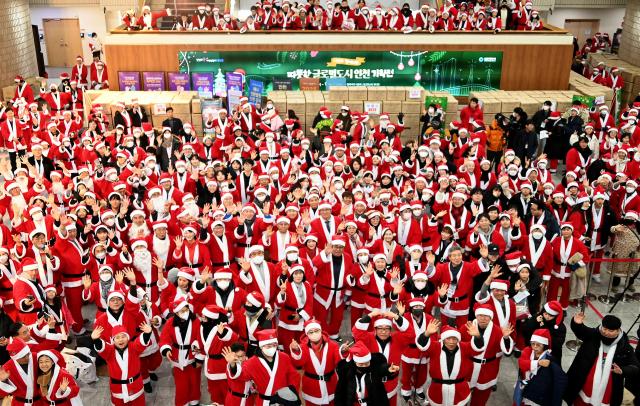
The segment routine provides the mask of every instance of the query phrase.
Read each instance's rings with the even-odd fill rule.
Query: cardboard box
[[[366,100],[367,99],[363,99],[361,100],[348,100],[343,103],[344,104],[350,107],[350,111],[359,111],[359,112],[363,111],[364,105],[364,100]],[[337,114],[340,110],[340,108],[338,108],[334,110],[329,110]]]
[[[402,110],[402,101],[388,100],[384,100],[383,102],[382,111],[391,114],[397,114],[401,112]]]
[[[2,88],[2,96],[3,100],[7,101],[13,99],[13,98],[15,94],[15,90],[16,86],[12,85]]]
[[[494,114],[502,111],[502,105],[501,101],[495,99],[485,98],[480,99],[481,100],[483,107],[483,111],[486,113],[490,113]]]
[[[314,114],[318,112],[322,106],[326,105],[325,104],[323,100],[317,101],[311,101],[307,100],[305,110],[306,110],[306,114],[310,114],[310,113]],[[335,110],[329,110],[333,112]]]
[[[349,88],[346,86],[332,86],[329,91],[329,100],[332,101],[339,101],[348,100],[349,98]]]
[[[287,98],[286,110],[293,110],[298,116],[305,115],[305,108],[306,104],[304,99],[297,98],[291,99]]]
[[[203,127],[202,114],[192,114],[191,117],[191,122],[194,127],[198,127],[202,128]]]
[[[189,98],[179,95],[175,95],[171,101],[171,106],[174,110],[174,114],[191,114],[191,101]]]
[[[368,88],[367,91],[368,94],[367,97],[368,100],[385,100],[387,95],[387,87],[383,86],[374,86]]]
[[[386,100],[393,101],[405,101],[406,95],[406,91],[404,87],[387,87],[387,93]]]
[[[505,112],[505,111],[512,112],[516,107],[520,107],[520,102],[517,100],[512,100],[508,99],[506,100],[502,100],[502,111]]]
[[[559,97],[556,101],[556,110],[563,112],[567,110],[571,107],[572,103],[572,98],[566,97]]]
[[[540,104],[535,100],[531,99],[523,99],[521,103],[521,107],[528,115],[532,115],[536,112],[541,108]]]
[[[288,99],[292,98],[295,99],[300,99],[300,98],[304,99],[304,95],[303,91],[298,91],[285,91],[286,97]]]
[[[321,100],[319,101],[324,101],[324,97],[321,91],[317,90],[318,91],[304,91],[304,96],[306,101],[316,101]]]
[[[405,101],[403,102],[402,103],[402,112],[408,115],[414,114],[418,116],[421,112],[424,104],[419,101]]]
[[[348,101],[347,103],[346,103],[342,101],[326,101],[325,99],[324,106],[326,107],[332,112],[339,112],[342,106],[346,104],[349,105]],[[355,107],[351,106],[349,106],[351,111],[358,111]]]
[[[367,87],[361,86],[354,86],[352,87],[348,87],[348,96],[347,100],[359,100],[363,101],[367,99],[368,97],[368,92]]]
[[[196,98],[191,101],[191,109],[192,113],[199,114],[201,114],[201,99],[197,98]]]

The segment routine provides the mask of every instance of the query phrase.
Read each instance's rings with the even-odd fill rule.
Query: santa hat
[[[27,257],[28,258],[24,258],[21,262],[23,272],[26,271],[38,270],[39,268],[38,264],[37,264],[33,258]]]
[[[476,316],[482,315],[487,316],[493,319],[494,315],[494,313],[491,307],[487,304],[482,304],[484,305],[478,305],[475,310],[474,312]]]
[[[506,280],[501,280],[497,279],[492,281],[490,285],[490,289],[496,289],[506,291],[508,290],[509,282]]]
[[[313,319],[308,319],[304,324],[304,328],[305,334],[308,334],[310,330],[319,329],[321,330],[321,326],[319,322],[317,320]]]
[[[189,310],[193,310],[193,307],[189,303],[185,297],[181,297],[173,302],[172,307],[172,309],[173,313],[177,313],[184,308],[188,306]]]
[[[556,300],[545,303],[544,308],[544,312],[556,317],[555,327],[553,328],[557,329],[562,322],[564,317],[563,308],[559,301]]]
[[[260,293],[256,291],[250,293],[246,296],[246,300],[254,306],[259,307],[259,308],[264,307],[265,303],[265,301],[264,296]]]
[[[332,237],[331,244],[333,245],[344,246],[342,247],[346,246],[346,240],[343,236],[339,235],[336,235]]]
[[[288,217],[284,216],[279,216],[276,221],[276,224],[282,223],[285,224],[290,224],[290,219]]]
[[[221,307],[214,304],[210,304],[205,307],[202,311],[202,316],[206,317],[209,319],[213,320],[217,320],[221,314],[226,314],[226,311],[222,308]]]
[[[23,358],[31,353],[29,346],[21,339],[15,336],[7,346],[7,351],[12,359],[16,361]]]
[[[215,280],[228,279],[233,279],[233,274],[230,268],[222,268],[214,273],[213,275],[213,279]]]
[[[390,319],[382,317],[375,320],[374,324],[374,328],[384,327],[388,327],[390,328],[392,327],[392,323]]]
[[[419,297],[416,297],[412,299],[408,302],[410,308],[417,307],[415,306],[420,306],[424,307],[425,305],[425,303],[424,299]]]
[[[412,277],[413,282],[414,281],[419,280],[428,280],[428,276],[426,272],[419,270],[417,271],[416,271]]]
[[[516,251],[511,253],[510,253],[505,256],[505,261],[507,265],[511,268],[512,267],[516,267],[520,264],[522,255],[520,251]]]
[[[255,245],[251,245],[246,251],[247,256],[249,256],[253,254],[254,253],[259,252],[264,253],[264,247],[261,245],[257,244]]]
[[[288,268],[289,275],[293,275],[296,272],[300,271],[304,273],[305,273],[305,271],[304,267],[300,264],[297,264],[292,266]]]
[[[125,326],[123,325],[117,325],[113,327],[112,332],[112,337],[115,337],[119,335],[120,334],[124,334],[128,337],[126,338],[130,338],[130,336]]]
[[[193,269],[188,267],[184,267],[180,268],[177,274],[177,277],[182,277],[190,281],[195,281],[195,273]]]
[[[156,221],[158,222],[154,222],[152,226],[152,229],[155,230],[162,228],[168,228],[168,224],[164,221]]]
[[[442,330],[440,336],[440,341],[444,341],[448,338],[456,338],[459,342],[461,339],[461,335],[459,331],[455,328],[449,326],[445,326]]]
[[[550,332],[546,329],[536,329],[533,333],[530,339],[531,343],[535,342],[544,345],[548,347],[551,345],[551,337]]]
[[[358,341],[348,350],[354,362],[359,363],[366,363],[371,361],[371,353],[369,349],[361,342],[363,341]]]
[[[136,239],[131,242],[131,246],[132,250],[134,250],[139,247],[142,247],[147,248],[148,246],[146,240],[142,239]]]
[[[255,333],[256,338],[258,342],[258,346],[261,347],[271,344],[277,344],[278,340],[277,339],[277,334],[275,329],[265,329],[267,330],[262,330]]]
[[[285,247],[284,252],[285,254],[291,252],[299,252],[299,250],[297,246],[293,244],[287,244]]]
[[[379,254],[375,254],[372,259],[373,259],[374,262],[378,260],[384,260],[386,263],[386,255],[382,253],[377,253]]]
[[[107,298],[107,302],[114,298],[119,298],[124,301],[125,300],[125,296],[123,292],[119,290],[113,290],[109,292]]]
[[[569,229],[574,230],[574,225],[569,222],[563,222],[561,225],[561,230],[565,228],[571,228]]]

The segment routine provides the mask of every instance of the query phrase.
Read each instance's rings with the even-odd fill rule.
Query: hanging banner
[[[352,52],[326,51],[282,51],[230,52],[186,51],[178,53],[180,72],[187,73],[196,72],[235,72],[244,75],[245,80],[262,80],[265,84],[265,91],[278,90],[299,90],[300,78],[319,78],[321,90],[327,90],[333,79],[339,78],[344,80],[347,86],[413,86],[432,91],[446,91],[453,95],[467,95],[472,91],[485,91],[498,89],[500,84],[503,52],[439,51],[374,51]]]
[[[253,105],[262,104],[262,98],[264,87],[264,82],[256,80],[250,79],[249,82],[249,95],[248,93],[249,102]]]
[[[214,79],[212,73],[191,73],[192,83],[192,89],[198,92],[199,96],[205,98],[213,98],[213,93]]]
[[[119,88],[122,91],[137,91],[141,90],[140,83],[140,72],[118,72],[118,76]]]
[[[145,91],[165,91],[165,81],[164,72],[143,72],[143,85]]]
[[[188,73],[180,73],[170,72],[166,75],[168,76],[169,91],[191,91],[191,80]]]

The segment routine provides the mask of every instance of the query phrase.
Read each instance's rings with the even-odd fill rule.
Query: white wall
[[[30,10],[32,24],[39,26],[40,34],[44,34],[42,19],[59,18],[79,18],[80,34],[84,33],[85,37],[82,41],[85,63],[89,63],[93,60],[88,45],[88,34],[96,32],[99,38],[103,39],[107,32],[107,27],[102,7],[91,6],[83,7],[44,7],[32,6]],[[41,47],[44,55],[45,65],[48,63],[46,45],[45,41],[41,40]]]
[[[625,8],[585,8],[581,9],[575,8],[555,8],[552,15],[547,15],[545,20],[550,24],[564,29],[565,20],[578,19],[600,19],[600,32],[608,32],[611,39],[617,29],[620,28],[625,14]]]

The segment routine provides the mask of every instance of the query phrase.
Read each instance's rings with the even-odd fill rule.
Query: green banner
[[[582,95],[574,95],[572,99],[572,102],[578,101],[579,102],[583,105],[587,106],[587,108],[592,108],[595,104],[595,98],[594,96]]]
[[[429,108],[430,105],[433,104],[440,107],[442,111],[446,111],[447,109],[448,102],[448,98],[444,96],[426,96],[425,101],[425,108]]]
[[[483,91],[499,89],[502,61],[502,52],[423,51],[401,51],[339,52],[329,51],[227,52],[187,51],[179,53],[179,68],[181,73],[224,72],[238,72],[244,74],[245,80],[259,80],[265,83],[265,93],[273,89],[273,80],[287,78],[292,80],[294,90],[298,90],[299,78],[319,78],[321,82],[321,89],[325,91],[325,80],[332,78],[345,78],[348,86],[420,86],[427,90],[436,91],[446,91],[453,95],[467,96],[471,91]]]

